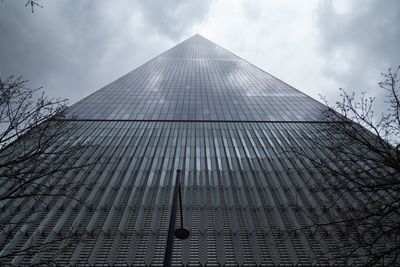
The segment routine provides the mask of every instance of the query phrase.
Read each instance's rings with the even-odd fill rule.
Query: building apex
[[[70,111],[71,117],[80,119],[123,120],[157,120],[192,121],[260,121],[318,121],[322,117],[323,105],[283,82],[202,36],[197,33],[136,69],[108,85],[71,107]],[[97,106],[96,113],[91,107]]]

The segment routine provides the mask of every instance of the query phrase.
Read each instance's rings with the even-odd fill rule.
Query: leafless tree
[[[42,8],[43,6],[39,4],[39,1],[35,0],[27,0],[26,4],[25,5],[26,7],[30,7],[31,8],[31,12],[33,13],[35,8],[38,7]]]
[[[325,122],[318,129],[318,134],[309,140],[313,154],[298,150],[295,154],[313,165],[318,173],[309,183],[313,191],[326,195],[327,199],[323,205],[329,215],[324,218],[313,215],[308,210],[303,212],[312,220],[311,227],[318,229],[332,229],[331,234],[336,233],[344,247],[339,249],[341,253],[336,256],[349,265],[356,263],[369,266],[378,264],[391,266],[400,264],[400,118],[400,97],[399,68],[394,70],[389,69],[387,73],[382,74],[383,80],[378,86],[387,93],[387,110],[379,116],[374,115],[374,99],[367,97],[364,92],[359,99],[341,89],[342,100],[331,107],[327,101],[328,109],[324,115]]]
[[[41,7],[40,8],[44,7],[40,4],[40,0],[26,0],[25,6],[30,8],[32,13],[34,13],[35,8]],[[2,0],[0,1],[5,1],[3,0]]]
[[[69,241],[77,242],[77,236],[72,236],[67,232],[59,232],[56,236],[42,242],[37,243],[35,239],[42,234],[38,228],[38,234],[32,234],[30,241],[20,248],[16,248],[12,242],[4,242],[14,235],[21,222],[15,218],[15,212],[31,214],[29,219],[23,223],[27,226],[34,223],[38,214],[49,208],[50,204],[62,206],[64,201],[76,201],[84,204],[82,200],[75,197],[76,193],[84,184],[79,180],[74,180],[75,175],[65,175],[68,173],[82,171],[92,164],[85,162],[75,160],[88,147],[73,139],[73,134],[77,129],[73,123],[62,120],[63,114],[67,105],[66,100],[48,98],[44,94],[40,94],[41,88],[33,89],[26,87],[27,82],[20,77],[10,77],[4,80],[0,79],[0,217],[0,262],[4,262],[8,258],[17,259],[27,255],[43,252],[55,242],[62,243],[62,247],[68,246]]]

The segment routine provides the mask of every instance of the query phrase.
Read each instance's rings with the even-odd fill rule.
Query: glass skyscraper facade
[[[196,35],[94,93],[72,107],[71,113],[82,119],[121,120],[179,120],[202,121],[312,121],[320,119],[321,111],[324,107],[314,100],[274,77],[200,36]]]
[[[312,140],[326,141],[331,136],[321,136],[325,106],[285,83],[199,35],[195,35],[70,107],[63,122],[77,130],[69,137],[58,140],[64,145],[79,141],[87,147],[75,161],[99,161],[107,164],[94,164],[85,169],[65,173],[65,180],[84,181],[85,186],[74,189],[72,198],[45,196],[41,200],[47,207],[39,212],[33,210],[36,200],[24,199],[2,203],[2,217],[8,219],[11,223],[1,231],[0,256],[36,244],[49,243],[49,248],[33,255],[17,255],[3,263],[17,265],[50,262],[60,265],[123,266],[162,266],[164,259],[176,170],[181,169],[182,201],[185,227],[190,230],[190,239],[174,241],[172,263],[177,266],[187,265],[228,266],[336,264],[330,260],[339,252],[338,247],[346,245],[342,238],[328,228],[310,229],[311,221],[317,218],[329,218],[336,215],[327,211],[324,203],[334,197],[328,192],[317,192],[312,189],[313,179],[324,176],[313,164],[294,156],[290,151],[300,150],[312,157],[330,160],[329,152],[314,147]],[[345,194],[334,204],[342,207],[351,206],[356,200]],[[72,233],[77,242],[67,242],[56,238]],[[299,205],[309,211],[309,216],[305,216]],[[177,216],[177,226],[181,219]]]

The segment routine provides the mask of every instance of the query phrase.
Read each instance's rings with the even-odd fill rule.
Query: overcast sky
[[[101,0],[56,0],[39,0],[44,8],[36,8],[34,14],[25,6],[26,0],[2,0],[0,4],[0,75],[2,79],[10,75],[20,75],[29,80],[32,87],[43,86],[49,96],[68,98],[71,104],[75,102],[137,67],[178,43],[193,35],[198,33],[318,100],[320,95],[326,96],[330,102],[336,101],[339,95],[338,88],[344,88],[349,91],[364,92],[381,100],[384,94],[376,85],[380,78],[380,73],[400,65],[400,0],[310,0],[304,1],[256,0],[144,0],[140,1],[124,0],[113,1]]]

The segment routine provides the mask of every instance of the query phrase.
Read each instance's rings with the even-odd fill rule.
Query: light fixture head
[[[189,238],[190,234],[189,230],[188,230],[184,228],[179,228],[174,231],[174,233],[175,237],[179,239],[184,240],[188,238]]]

